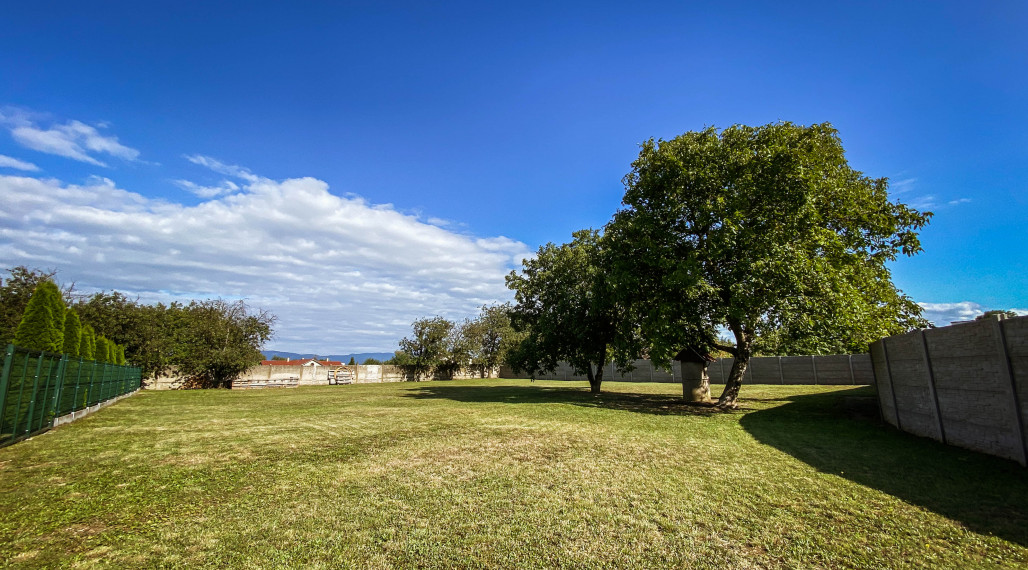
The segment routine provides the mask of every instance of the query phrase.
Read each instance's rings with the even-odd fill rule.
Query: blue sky
[[[414,317],[435,314],[461,319],[483,303],[507,300],[502,278],[522,255],[549,241],[564,242],[576,228],[602,227],[619,205],[625,175],[641,141],[714,125],[832,122],[839,130],[852,167],[891,179],[894,197],[936,213],[922,237],[925,253],[894,264],[895,282],[941,323],[992,308],[1028,308],[1026,260],[1028,197],[1028,6],[1022,2],[893,2],[836,3],[736,2],[730,6],[675,2],[589,3],[292,3],[13,3],[4,9],[0,51],[0,264],[54,267],[83,290],[116,288],[153,300],[215,296],[248,298],[280,315],[275,349],[315,351],[392,350]]]

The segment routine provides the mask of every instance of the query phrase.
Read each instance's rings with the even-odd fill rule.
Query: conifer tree
[[[95,361],[103,363],[109,362],[109,341],[103,335],[99,335],[96,337],[95,350]]]
[[[52,281],[44,281],[37,286],[27,306],[24,314],[15,334],[14,344],[29,349],[58,353],[63,349],[64,315],[65,311],[60,291]]]
[[[117,364],[121,365],[123,366],[127,364],[125,354],[126,350],[126,346],[119,346],[118,349],[117,360]]]
[[[85,324],[82,329],[81,356],[88,360],[96,360],[96,338],[94,330],[92,326]]]
[[[81,355],[81,329],[82,327],[80,319],[75,311],[69,308],[66,313],[65,320],[63,346],[63,352],[71,357],[77,357]]]

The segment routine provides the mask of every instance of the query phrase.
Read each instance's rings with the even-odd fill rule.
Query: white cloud
[[[202,186],[187,180],[175,180],[174,183],[180,187],[202,198],[213,198],[219,196],[232,194],[240,191],[240,187],[236,184],[227,180],[223,181],[217,186]]]
[[[115,136],[101,134],[95,127],[76,120],[43,128],[37,124],[38,117],[23,111],[10,109],[0,112],[0,124],[7,126],[16,142],[29,149],[60,156],[99,166],[108,166],[91,154],[104,154],[130,161],[136,161],[140,153],[135,149],[121,144]],[[107,128],[106,123],[100,123],[98,128]]]
[[[25,171],[40,171],[39,167],[34,164],[4,155],[0,155],[0,167],[17,169]]]
[[[60,268],[61,274],[81,288],[115,289],[152,301],[174,298],[242,297],[278,315],[277,337],[271,344],[278,349],[322,352],[389,350],[407,333],[412,319],[436,314],[455,319],[474,314],[482,304],[510,299],[503,277],[529,252],[524,244],[504,237],[478,238],[455,233],[358,197],[341,198],[329,193],[327,183],[309,177],[275,182],[254,175],[245,169],[207,162],[253,180],[234,194],[217,196],[192,207],[154,200],[117,188],[111,180],[96,178],[81,186],[55,180],[0,175],[0,190],[6,205],[0,212],[0,264]]]
[[[972,199],[968,198],[961,198],[953,200],[952,200],[948,202],[948,205],[956,205],[973,202],[972,201]]]
[[[987,310],[984,306],[978,303],[970,301],[963,301],[952,303],[917,303],[922,307],[923,311],[922,316],[933,323],[937,326],[947,326],[953,322],[960,321],[972,320],[977,316],[983,313]]]
[[[972,301],[963,301],[952,303],[918,303],[923,309],[922,315],[937,326],[946,326],[954,322],[972,320],[989,310],[994,309]],[[1028,315],[1028,309],[1013,308],[1004,310],[1010,310],[1021,316]]]
[[[202,155],[186,155],[185,158],[192,163],[205,167],[215,172],[235,177],[244,181],[252,183],[258,182],[261,178],[254,174],[248,169],[239,166],[226,164],[211,157]]]

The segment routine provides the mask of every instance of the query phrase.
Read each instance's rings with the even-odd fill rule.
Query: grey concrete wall
[[[873,382],[872,364],[869,354],[845,355],[780,357],[751,357],[743,382],[751,384],[824,384],[867,385]],[[612,364],[606,364],[603,379],[613,381],[656,382],[681,382],[681,368],[676,364],[672,372],[658,368],[649,360],[635,360],[633,371],[620,374]],[[734,358],[723,358],[709,364],[708,373],[711,384],[724,384],[729,376]],[[576,374],[567,363],[561,362],[553,373],[536,375],[536,379],[585,381],[587,376]],[[525,374],[515,372],[508,367],[501,367],[499,378],[526,378]]]
[[[990,319],[913,332],[880,340],[870,347],[883,420],[902,430],[950,444],[1015,460],[1024,465],[1028,464],[1025,424],[1028,414],[1024,399],[1028,383],[1028,316],[1004,320]]]

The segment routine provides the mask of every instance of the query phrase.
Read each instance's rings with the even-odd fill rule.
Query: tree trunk
[[[737,405],[737,399],[752,351],[752,342],[753,336],[742,329],[741,325],[729,323],[736,338],[736,349],[732,368],[725,386],[717,404],[720,409],[735,409]]]
[[[587,375],[590,385],[592,395],[598,395],[601,390],[601,386],[604,368],[604,364],[602,362],[597,365],[597,368],[595,374],[593,373],[591,364],[588,365],[588,373]]]

